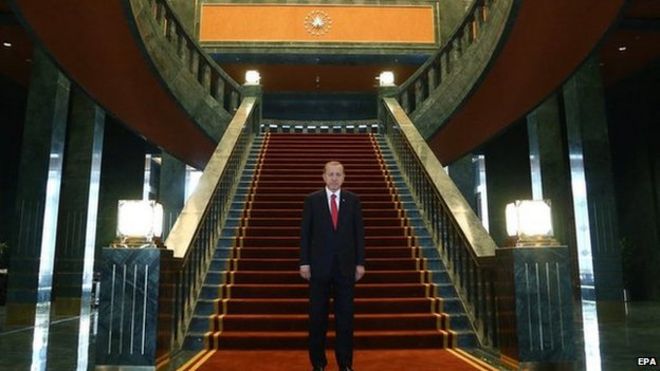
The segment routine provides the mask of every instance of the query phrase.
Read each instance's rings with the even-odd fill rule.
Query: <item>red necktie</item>
[[[333,225],[333,229],[336,230],[337,228],[338,215],[338,211],[336,199],[336,195],[332,193],[331,198],[331,216]]]

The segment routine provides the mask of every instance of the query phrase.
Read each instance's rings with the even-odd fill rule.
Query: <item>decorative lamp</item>
[[[381,72],[378,78],[380,87],[388,87],[395,86],[395,80],[394,73],[391,71],[384,71],[382,72]]]
[[[255,70],[247,70],[245,74],[245,85],[259,85],[261,77],[259,72]]]
[[[506,206],[506,225],[507,233],[515,242],[515,246],[547,246],[558,245],[558,242],[554,239],[552,222],[550,200],[518,200]]]
[[[152,200],[120,200],[118,203],[117,238],[115,243],[113,243],[113,247],[152,247],[156,246],[163,247],[160,238],[162,234],[163,218],[163,210],[162,205]]]

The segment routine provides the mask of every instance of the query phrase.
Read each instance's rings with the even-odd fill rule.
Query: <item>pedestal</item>
[[[504,360],[524,368],[531,367],[535,364],[566,366],[575,360],[575,345],[572,303],[571,273],[568,249],[564,246],[548,247],[501,248],[496,251],[498,271],[497,293],[498,301],[500,348]]]
[[[155,370],[158,340],[159,295],[161,260],[171,259],[172,251],[155,248],[134,249],[126,248],[104,248],[102,252],[99,317],[98,322],[98,332],[96,340],[96,361],[97,369],[119,369],[123,368],[151,370]]]

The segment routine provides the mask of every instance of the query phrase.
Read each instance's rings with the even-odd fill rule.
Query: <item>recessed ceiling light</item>
[[[3,46],[6,47],[11,47],[12,45],[12,43],[8,42],[4,41],[6,42],[3,42]]]
[[[627,47],[625,46],[621,46],[617,49],[621,52],[626,51],[627,49]]]

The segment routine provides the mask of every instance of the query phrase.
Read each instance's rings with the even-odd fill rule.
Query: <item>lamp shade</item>
[[[160,237],[162,233],[163,219],[163,210],[162,205],[152,200],[120,200],[118,203],[117,237],[124,238],[142,238],[150,242],[155,237]]]
[[[510,236],[515,236],[519,238],[553,238],[553,230],[550,204],[548,200],[519,200],[506,206],[506,218],[507,234]]]
[[[248,85],[259,85],[261,77],[259,72],[255,70],[247,70],[245,74],[245,84]]]
[[[393,72],[389,71],[385,71],[380,73],[378,80],[379,80],[379,86],[383,87],[390,86],[394,86],[395,79],[394,74]]]

